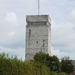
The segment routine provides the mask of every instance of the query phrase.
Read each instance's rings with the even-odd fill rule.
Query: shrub
[[[67,75],[67,73],[63,72],[62,72],[57,75]]]
[[[7,55],[3,53],[4,54],[0,54],[0,75],[40,75],[41,72],[42,74],[43,75],[50,75],[50,71],[48,67],[43,64],[39,63],[40,62],[30,61],[24,61],[20,60],[16,57],[10,57]]]
[[[57,75],[57,73],[53,71],[49,74],[52,75]]]

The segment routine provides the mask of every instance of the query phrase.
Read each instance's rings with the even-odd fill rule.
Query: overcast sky
[[[37,11],[38,5],[38,0],[0,0],[0,53],[4,52],[9,54],[10,55],[17,55],[19,59],[20,58],[24,59],[25,57],[25,41],[26,25],[26,15],[37,15],[38,13],[38,9]],[[60,58],[64,56],[68,56],[72,59],[74,60],[75,54],[75,0],[40,0],[40,15],[48,15],[50,16],[52,21],[51,28],[51,55],[56,55]]]

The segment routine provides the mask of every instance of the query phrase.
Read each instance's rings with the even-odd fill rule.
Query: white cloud
[[[4,47],[0,45],[0,53],[5,53],[10,55],[8,56],[12,56],[16,55],[20,60],[22,58],[24,61],[25,57],[25,48],[20,48],[20,47],[17,49],[13,49],[6,47]]]
[[[10,31],[9,35],[14,35],[15,33],[15,31],[11,32]]]
[[[13,12],[9,12],[11,13],[6,13],[6,14],[4,18],[8,23],[13,23],[17,24],[18,22],[18,20],[16,14]]]
[[[60,51],[59,49],[54,49],[56,48],[52,47],[51,52],[52,55],[56,55],[59,59],[63,58],[65,56],[69,56],[71,60],[72,59],[75,60],[75,59],[74,56],[75,58],[74,51],[69,53],[69,52]]]
[[[21,21],[23,20],[18,19],[15,13],[13,12],[9,12],[11,13],[7,13],[4,17],[3,15],[3,18],[0,19],[1,23],[0,21],[0,37],[1,35],[0,40],[0,45],[4,46],[5,47],[12,48],[10,49],[14,48],[14,49],[19,47],[23,48],[22,47],[24,48],[25,32],[25,22]]]
[[[0,38],[0,44],[5,47],[14,48],[23,47],[24,49],[24,44],[25,40],[24,42],[25,36],[24,28],[20,29],[22,30],[17,30],[11,33],[10,31],[10,34],[5,34],[1,37]]]
[[[66,23],[62,23],[56,24],[58,23],[52,23],[52,38],[51,36],[52,40],[52,46],[56,46],[54,47],[57,48],[61,51],[66,51],[64,52],[69,51],[74,51],[75,49],[74,42],[75,44],[75,33],[74,24],[68,22]]]
[[[68,18],[69,22],[74,23],[75,23],[75,10],[73,10],[68,14]]]

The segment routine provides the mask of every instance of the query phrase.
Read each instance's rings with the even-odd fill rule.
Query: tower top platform
[[[26,18],[26,22],[49,22],[51,25],[51,17],[50,19],[49,15],[27,15]]]

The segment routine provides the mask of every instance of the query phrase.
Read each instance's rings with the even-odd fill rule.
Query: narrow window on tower
[[[29,37],[31,34],[31,29],[29,29]]]
[[[35,42],[38,44],[38,41]]]
[[[45,46],[45,40],[43,40],[43,46]]]

